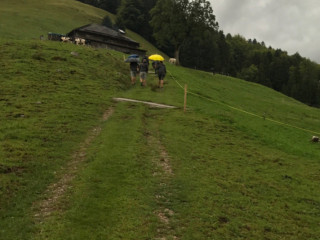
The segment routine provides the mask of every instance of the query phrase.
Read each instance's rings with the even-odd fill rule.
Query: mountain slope
[[[319,236],[320,194],[318,188],[320,179],[319,144],[310,142],[311,136],[319,133],[320,111],[300,103],[268,88],[241,80],[166,64],[168,72],[163,91],[157,89],[157,77],[152,73],[148,73],[148,87],[130,86],[128,65],[123,62],[123,53],[95,49],[57,42],[6,39],[0,41],[0,95],[1,113],[0,140],[0,239],[228,239],[315,239]],[[152,109],[142,104],[112,102],[112,97],[125,97],[168,104],[180,107],[175,110]],[[51,187],[61,182],[68,173],[72,175],[58,195]],[[188,85],[187,113],[183,112],[184,84]],[[113,113],[103,121],[103,113],[111,108]],[[54,203],[46,211],[41,203],[50,201]],[[24,2],[15,1],[15,9],[22,8]],[[63,5],[75,1],[54,1]]]
[[[1,217],[1,239],[86,239],[90,236],[96,239],[103,237],[133,239],[165,237],[177,237],[181,239],[232,238],[290,238],[294,235],[309,239],[319,235],[316,224],[318,219],[319,145],[310,143],[311,131],[319,127],[319,110],[311,108],[265,87],[236,79],[178,67],[167,64],[168,73],[164,90],[159,92],[156,87],[157,79],[151,72],[148,76],[148,88],[137,87],[129,88],[128,66],[123,62],[121,53],[85,48],[70,44],[41,41],[24,42],[2,41],[1,46],[1,100]],[[38,222],[39,201],[51,196],[45,189],[49,184],[59,181],[76,151],[83,151],[84,160],[77,165],[69,190],[63,194],[51,214]],[[127,97],[183,107],[183,90],[179,85],[188,84],[188,111],[184,114],[181,108],[176,110],[155,110],[141,104],[123,103],[114,104],[111,97]],[[102,127],[101,134],[84,150],[79,150],[89,131],[96,126]],[[102,112],[112,105],[115,113],[104,123],[99,120]],[[163,159],[167,159],[165,170],[170,166],[171,175],[162,170]],[[74,56],[71,52],[77,52],[79,56]]]

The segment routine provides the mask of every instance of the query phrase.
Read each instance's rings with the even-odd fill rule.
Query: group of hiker
[[[130,68],[131,84],[135,86],[136,80],[136,78],[139,72],[140,80],[140,85],[142,86],[146,86],[147,84],[146,80],[149,69],[149,60],[147,56],[146,56],[142,58],[142,62],[141,63],[135,62],[130,62]],[[152,61],[152,66],[154,70],[158,77],[159,81],[158,87],[163,89],[164,76],[165,78],[166,72],[166,67],[163,61]]]

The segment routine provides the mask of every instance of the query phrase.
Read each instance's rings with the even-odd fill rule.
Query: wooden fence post
[[[187,98],[187,84],[185,84],[184,93],[184,112],[186,112]]]

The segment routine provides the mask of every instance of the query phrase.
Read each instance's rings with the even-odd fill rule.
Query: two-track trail
[[[174,174],[170,161],[170,157],[164,145],[161,140],[160,134],[160,123],[156,123],[156,128],[150,127],[148,118],[143,116],[146,111],[151,108],[166,108],[166,106],[161,104],[152,104],[148,103],[144,103],[147,107],[139,109],[146,109],[141,112],[142,126],[146,134],[144,134],[147,147],[153,153],[151,159],[147,159],[152,169],[152,174],[151,178],[154,178],[154,188],[157,189],[154,195],[149,195],[155,207],[150,212],[155,218],[155,224],[156,228],[152,233],[148,233],[152,238],[156,240],[179,239],[176,235],[171,223],[171,219],[176,213],[170,208],[169,204],[172,193],[170,185]],[[73,183],[76,177],[78,177],[86,163],[87,153],[91,145],[98,136],[104,131],[108,131],[110,123],[104,124],[115,113],[117,109],[117,104],[105,111],[99,124],[88,132],[87,137],[83,142],[79,144],[78,150],[74,152],[69,163],[57,174],[59,176],[56,181],[47,187],[40,200],[33,204],[33,216],[35,224],[39,228],[39,240],[48,233],[42,231],[42,226],[50,224],[51,220],[56,216],[63,216],[68,210],[68,204],[70,191],[72,192],[76,190]],[[130,99],[131,104],[141,104],[141,102],[133,103]],[[109,226],[105,223],[106,230]],[[128,117],[123,117],[124,121]],[[158,122],[155,118],[154,122]],[[167,107],[172,109],[172,106]],[[118,124],[124,124],[119,122]]]

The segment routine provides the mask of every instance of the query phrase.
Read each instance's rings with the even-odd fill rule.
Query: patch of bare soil
[[[49,185],[44,194],[46,198],[40,201],[33,204],[33,208],[35,209],[34,219],[35,217],[36,222],[42,222],[51,215],[56,212],[61,211],[60,203],[66,191],[72,187],[71,184],[77,173],[78,168],[85,159],[87,150],[90,145],[95,138],[99,135],[102,129],[99,125],[90,130],[88,136],[85,141],[81,143],[78,150],[72,155],[72,159],[66,166],[62,171],[61,175],[57,182]],[[103,115],[102,120],[105,121],[112,115],[114,110],[111,106]]]

